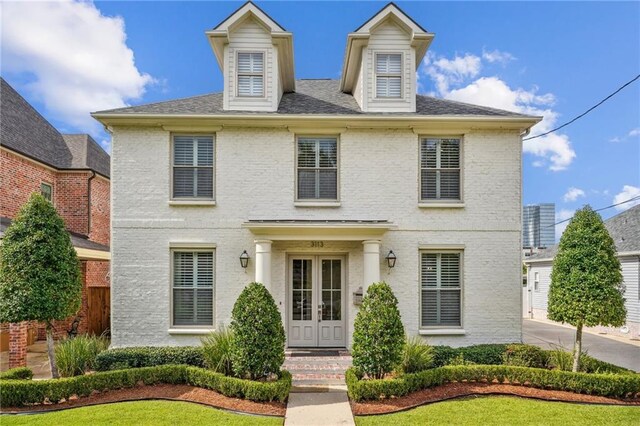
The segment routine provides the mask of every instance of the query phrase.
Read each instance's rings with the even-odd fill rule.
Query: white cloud
[[[491,63],[497,62],[503,64],[503,65],[511,61],[517,59],[513,55],[507,52],[503,52],[496,49],[492,51],[487,51],[483,49],[482,58],[488,62]]]
[[[133,51],[127,47],[124,20],[120,17],[103,16],[93,3],[66,0],[57,2],[3,2],[2,37],[3,61],[3,72],[26,74],[34,80],[24,87],[44,103],[45,107],[52,117],[61,120],[77,129],[87,131],[97,131],[100,125],[88,115],[92,111],[127,106],[127,100],[140,98],[148,85],[154,82],[153,77],[138,70],[135,64]]]
[[[614,137],[608,140],[610,141],[608,142],[615,143],[621,142],[621,139],[618,137]]]
[[[629,138],[630,137],[640,136],[640,128],[634,128],[636,129],[632,129],[628,134]]]
[[[555,225],[555,231],[556,241],[559,241],[560,238],[570,221],[568,219],[572,218],[575,213],[575,210],[563,209],[556,212],[556,222],[563,222]]]
[[[577,200],[578,198],[586,196],[585,192],[581,189],[573,187],[570,187],[564,195],[563,198],[565,202],[573,202]]]
[[[423,63],[428,65],[427,72],[435,83],[440,92],[447,92],[451,84],[456,84],[461,82],[466,78],[473,78],[479,74],[481,67],[481,58],[475,55],[467,54],[463,56],[457,56],[452,59],[448,59],[443,57],[437,57],[434,53],[428,52]]]
[[[630,199],[637,198],[634,200],[614,207],[619,211],[623,211],[640,204],[640,187],[635,187],[631,185],[624,185],[622,191],[614,196],[613,204],[618,204]]]

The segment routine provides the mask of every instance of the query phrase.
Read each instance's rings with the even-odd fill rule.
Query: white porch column
[[[364,277],[363,286],[363,293],[365,293],[369,285],[380,281],[380,240],[365,240],[363,243],[363,279]]]
[[[263,284],[271,292],[271,250],[272,240],[255,240],[256,249],[255,270],[255,281]]]

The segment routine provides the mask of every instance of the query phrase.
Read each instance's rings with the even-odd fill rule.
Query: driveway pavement
[[[583,333],[583,349],[591,356],[604,361],[636,371],[640,371],[640,345],[632,343],[627,343],[617,340],[588,333]],[[568,350],[572,350],[575,337],[575,329],[539,321],[525,319],[523,322],[523,339],[524,343],[533,344],[548,349],[561,346]]]

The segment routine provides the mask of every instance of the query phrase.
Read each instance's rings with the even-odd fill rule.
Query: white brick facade
[[[254,278],[256,236],[241,225],[249,219],[388,220],[397,226],[381,238],[381,279],[388,282],[396,294],[407,333],[417,335],[419,327],[419,247],[426,245],[463,245],[463,335],[442,335],[426,336],[431,343],[457,346],[488,342],[512,342],[521,340],[521,141],[518,131],[470,131],[464,134],[462,145],[462,192],[464,208],[419,208],[418,203],[419,179],[419,136],[409,130],[344,130],[339,135],[339,207],[295,207],[295,134],[285,129],[226,128],[215,133],[215,206],[170,206],[171,133],[157,128],[114,127],[112,147],[112,343],[114,347],[148,345],[176,345],[197,344],[200,336],[170,334],[170,243],[215,243],[215,324],[228,324],[234,302],[244,286]],[[347,319],[350,344],[357,307],[352,304],[352,293],[363,284],[362,241],[325,241],[322,249],[311,249],[308,241],[274,241],[272,248],[271,290],[286,322],[286,252],[339,253],[347,255]],[[391,248],[398,257],[396,267],[389,271],[383,258]],[[247,270],[242,269],[238,258],[244,249],[252,256]]]

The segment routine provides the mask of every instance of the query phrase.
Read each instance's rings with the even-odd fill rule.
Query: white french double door
[[[288,346],[293,347],[344,347],[346,343],[345,310],[345,258],[340,256],[293,256],[289,257],[288,313]]]

